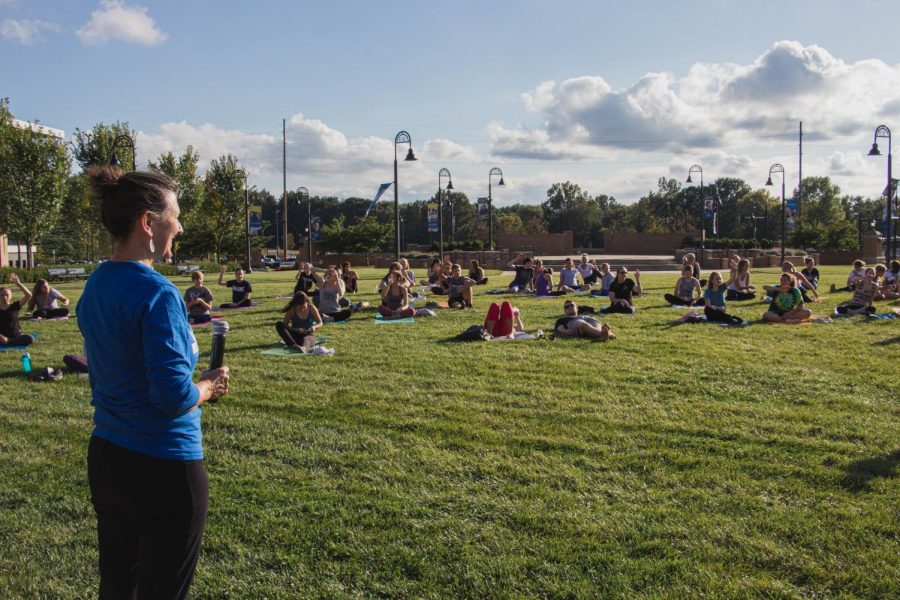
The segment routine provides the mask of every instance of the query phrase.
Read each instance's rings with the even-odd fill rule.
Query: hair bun
[[[95,165],[88,168],[88,174],[92,185],[101,197],[104,191],[117,184],[119,179],[125,174],[121,167],[113,165]]]

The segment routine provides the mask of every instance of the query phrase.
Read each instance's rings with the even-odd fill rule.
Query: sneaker
[[[833,282],[830,286],[830,293],[835,293],[836,291],[836,286]]]
[[[485,341],[489,341],[493,339],[491,334],[488,330],[482,329],[481,334],[481,339]]]
[[[545,339],[545,335],[542,329],[538,329],[535,334],[535,338],[541,340],[541,339]]]
[[[323,346],[316,346],[312,349],[311,354],[317,355],[330,356],[335,354],[335,350],[332,348],[327,348]]]
[[[427,308],[423,308],[416,311],[416,317],[435,317],[438,315],[433,311]]]

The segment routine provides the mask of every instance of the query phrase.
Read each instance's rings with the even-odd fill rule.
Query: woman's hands
[[[201,392],[201,403],[205,401],[218,399],[228,393],[229,379],[229,369],[226,365],[220,368],[203,372],[197,385]]]

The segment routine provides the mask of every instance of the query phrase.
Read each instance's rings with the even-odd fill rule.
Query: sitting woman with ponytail
[[[312,350],[315,345],[316,337],[316,330],[322,326],[322,318],[319,312],[310,299],[304,292],[297,292],[283,309],[284,315],[282,321],[277,322],[275,327],[279,335],[288,347],[299,350],[304,353]]]
[[[68,304],[69,300],[49,285],[46,279],[38,279],[33,288],[31,297],[28,302],[28,309],[32,311],[32,318],[50,319],[67,317],[69,314]]]
[[[173,238],[182,232],[174,179],[160,172],[124,172],[116,166],[92,167],[89,172],[100,203],[101,220],[114,242],[112,258],[96,267],[88,279],[76,310],[89,367],[94,423],[87,459],[91,501],[96,512],[99,552],[99,598],[185,598],[198,562],[207,513],[209,489],[203,458],[200,405],[228,393],[228,367],[203,372],[196,384],[192,378],[200,354],[179,289],[151,267],[154,262],[171,259]]]

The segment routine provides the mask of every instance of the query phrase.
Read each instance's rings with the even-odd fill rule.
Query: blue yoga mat
[[[0,352],[13,351],[27,351],[30,346],[0,346]],[[31,333],[32,337],[37,338],[39,337],[39,333]]]

